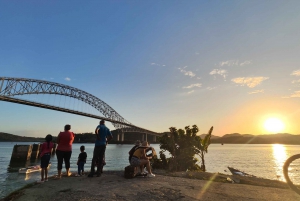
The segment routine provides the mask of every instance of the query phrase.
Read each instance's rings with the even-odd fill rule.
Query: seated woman
[[[151,177],[155,177],[155,176],[152,172],[150,166],[150,161],[148,160],[152,157],[148,157],[147,158],[145,149],[149,148],[148,141],[147,143],[146,141],[141,144],[143,145],[139,147],[134,153],[130,161],[130,164],[135,167],[140,167],[145,165],[149,174],[146,176]]]

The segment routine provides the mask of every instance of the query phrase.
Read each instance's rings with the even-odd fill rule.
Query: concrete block
[[[21,159],[28,160],[30,159],[32,151],[32,145],[15,145],[13,149],[12,156],[11,155],[11,160]]]

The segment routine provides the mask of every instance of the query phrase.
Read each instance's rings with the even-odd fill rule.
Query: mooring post
[[[18,160],[20,159],[29,160],[31,156],[32,150],[32,145],[15,145],[13,149],[12,156],[11,155],[11,160]]]
[[[33,144],[32,147],[31,159],[35,159],[39,157],[40,145],[41,144]]]

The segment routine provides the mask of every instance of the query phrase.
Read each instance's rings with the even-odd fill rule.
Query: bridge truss
[[[123,133],[126,132],[139,132],[159,136],[160,134],[131,124],[130,122],[126,120],[111,107],[106,103],[100,99],[95,96],[84,91],[70,86],[48,81],[32,79],[20,78],[0,77],[0,101],[4,101],[27,105],[54,110],[70,113],[93,118],[106,120],[112,123],[114,127]],[[60,107],[50,105],[16,98],[16,96],[23,95],[28,95],[30,94],[53,94],[57,95],[66,96],[82,101],[91,106],[100,112],[104,116],[95,115],[87,113]]]

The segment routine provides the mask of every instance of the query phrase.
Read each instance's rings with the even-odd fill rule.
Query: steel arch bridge
[[[27,105],[59,111],[70,113],[93,118],[98,119],[102,119],[111,122],[115,128],[122,132],[139,132],[156,136],[160,136],[160,134],[140,127],[134,125],[125,119],[111,107],[106,103],[97,97],[82,90],[66,85],[48,81],[42,80],[22,78],[0,77],[0,101],[4,101]],[[21,95],[29,95],[32,94],[51,94],[71,97],[72,98],[77,99],[91,106],[100,112],[105,117],[82,112],[73,110],[61,107],[58,107],[46,104],[21,99],[14,97]]]

